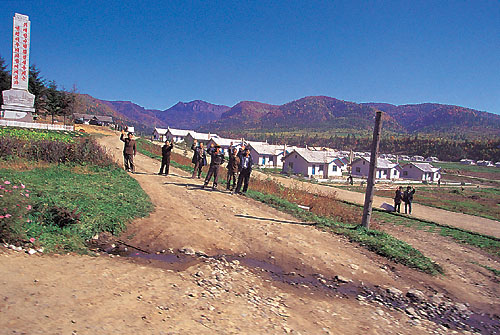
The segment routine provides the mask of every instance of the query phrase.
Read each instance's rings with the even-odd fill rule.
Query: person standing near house
[[[206,156],[206,152],[204,148],[203,143],[200,143],[198,147],[197,144],[197,140],[194,140],[194,142],[191,148],[194,152],[192,160],[193,165],[194,163],[194,168],[192,176],[192,178],[195,178],[197,172],[198,176],[198,180],[201,177],[202,167],[207,164]]]
[[[243,156],[244,156],[246,148],[246,144],[244,143],[242,143],[238,151],[237,155],[240,159],[240,161]]]
[[[162,175],[164,170],[165,171],[165,175],[166,177],[169,173],[169,167],[170,163],[171,149],[172,151],[174,145],[168,140],[166,140],[164,146],[162,146],[162,158],[161,167],[159,172],[158,175]]]
[[[397,211],[399,214],[400,212],[400,208],[403,196],[403,187],[401,186],[399,186],[395,193],[394,202],[394,211]]]
[[[212,188],[215,190],[217,189],[218,179],[218,174],[220,165],[224,163],[225,159],[224,155],[221,151],[221,147],[218,145],[214,147],[209,149],[209,153],[211,156],[211,160],[209,170],[205,179],[203,187],[204,189],[208,184],[212,176],[214,177],[213,186]]]
[[[236,185],[236,176],[238,172],[238,170],[240,159],[237,154],[237,152],[238,152],[236,148],[232,148],[229,152],[229,159],[227,167],[228,172],[227,173],[227,190],[233,191]],[[231,185],[231,179],[232,181],[232,188]]]
[[[409,214],[411,215],[412,210],[412,206],[413,198],[415,193],[415,189],[410,186],[407,186],[407,190],[403,193],[403,200],[405,204],[405,214]]]
[[[120,138],[120,140],[124,142],[124,148],[123,152],[124,158],[124,162],[125,170],[129,172],[135,173],[134,157],[136,154],[136,142],[133,138],[133,133],[129,132],[126,139],[124,136],[126,131],[122,130]]]
[[[248,188],[248,184],[250,176],[252,169],[253,162],[252,157],[250,154],[250,150],[249,149],[245,149],[244,153],[241,158],[239,165],[239,169],[240,173],[239,173],[237,185],[235,190],[234,193],[239,194],[243,194],[240,192],[242,184],[243,182],[243,193],[245,193],[246,192]]]

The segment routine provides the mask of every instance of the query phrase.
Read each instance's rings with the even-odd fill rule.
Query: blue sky
[[[0,54],[10,66],[12,18],[15,12],[30,16],[32,26],[30,63],[37,65],[45,78],[54,80],[61,86],[69,88],[76,84],[79,91],[105,100],[129,100],[147,108],[165,109],[180,101],[202,100],[231,106],[242,100],[251,100],[274,104],[281,104],[310,95],[324,95],[356,102],[384,102],[396,104],[432,102],[458,105],[500,114],[500,0],[456,1],[215,1],[92,1],[45,1],[0,0]]]

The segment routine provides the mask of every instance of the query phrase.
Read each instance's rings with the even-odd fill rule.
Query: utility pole
[[[377,161],[378,155],[382,122],[381,120],[382,112],[377,110],[376,114],[371,151],[370,163],[366,189],[364,207],[362,221],[362,226],[369,229],[370,225],[370,221],[372,212],[373,196],[374,187],[376,176]]]

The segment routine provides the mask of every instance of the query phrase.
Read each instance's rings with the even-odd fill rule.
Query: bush
[[[65,207],[53,206],[48,209],[46,217],[47,218],[46,223],[52,223],[61,228],[79,223],[80,215],[75,208],[73,211],[71,211]]]
[[[104,148],[99,145],[94,139],[85,137],[77,138],[71,142],[61,142],[49,140],[41,140],[29,141],[7,136],[3,136],[0,142],[0,159],[8,159],[14,157],[19,157],[36,161],[43,161],[51,163],[65,163],[94,164],[100,166],[107,166],[112,164],[112,160]]]
[[[0,239],[6,242],[13,242],[17,240],[24,239],[26,238],[23,228],[23,226],[26,220],[27,213],[32,209],[29,203],[29,190],[26,189],[25,185],[21,183],[17,184],[5,179],[0,179],[0,197],[1,201],[0,216]]]

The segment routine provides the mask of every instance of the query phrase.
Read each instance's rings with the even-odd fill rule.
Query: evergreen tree
[[[46,91],[46,85],[45,80],[40,74],[40,70],[37,69],[35,65],[30,66],[29,77],[28,88],[31,93],[35,95],[35,101],[34,103],[35,113],[42,113],[45,109],[46,95],[45,97]]]
[[[47,114],[51,116],[53,124],[54,122],[54,116],[61,114],[62,100],[62,96],[61,92],[57,90],[57,85],[55,81],[51,80],[49,82],[44,95],[45,99],[45,105],[44,107]]]
[[[11,88],[11,76],[8,70],[7,71],[7,66],[4,59],[0,55],[0,93]],[[3,105],[3,96],[0,96],[0,100]]]

